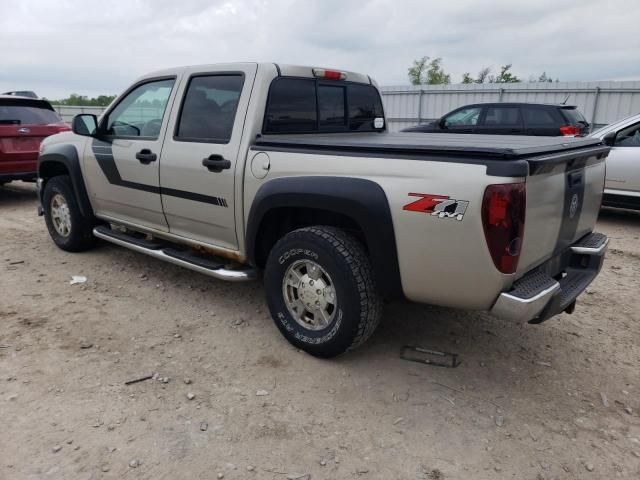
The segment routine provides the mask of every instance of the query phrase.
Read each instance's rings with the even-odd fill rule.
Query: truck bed
[[[453,162],[487,164],[487,175],[512,176],[524,176],[531,174],[550,164],[562,163],[567,160],[566,154],[580,156],[582,150],[590,156],[605,154],[609,149],[598,139],[586,137],[547,137],[428,133],[421,134],[411,133],[384,133],[295,134],[281,135],[264,135],[255,140],[254,147],[263,150],[295,150],[309,153],[316,152],[353,155],[382,156],[448,161]]]

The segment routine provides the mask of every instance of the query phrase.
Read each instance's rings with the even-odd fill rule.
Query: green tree
[[[553,80],[552,78],[547,76],[546,74],[547,73],[543,71],[543,72],[538,78],[538,82],[545,82],[545,83],[549,82],[553,82]]]
[[[492,77],[493,83],[517,83],[522,81],[510,71],[513,64],[507,64],[500,67],[500,72],[494,79]]]
[[[470,74],[471,73],[465,72],[462,76],[462,83],[465,84],[471,84],[476,82]]]
[[[438,84],[451,84],[451,79],[450,74],[445,73],[445,72],[441,65],[443,60],[439,57],[434,59],[429,63],[429,67],[427,71],[427,79],[426,83],[431,85]]]
[[[69,97],[62,99],[56,100],[52,100],[51,103],[57,105],[80,106],[106,106],[110,104],[116,97],[115,95],[101,95],[97,97],[92,98],[82,95],[76,93],[72,93]]]
[[[413,61],[413,65],[408,69],[408,73],[409,79],[412,85],[419,85],[423,84],[424,72],[427,67],[428,62],[430,58],[425,56],[419,59]]]
[[[451,83],[451,79],[450,74],[447,74],[442,67],[442,59],[439,57],[432,59],[426,56],[413,61],[413,65],[408,70],[408,77],[412,85],[433,84],[447,84]]]

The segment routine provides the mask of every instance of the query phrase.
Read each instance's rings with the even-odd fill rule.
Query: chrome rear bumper
[[[576,299],[599,273],[609,241],[608,237],[599,233],[591,233],[572,245],[569,249],[517,280],[509,291],[501,293],[490,311],[493,315],[511,320],[539,323],[563,311],[572,311]]]

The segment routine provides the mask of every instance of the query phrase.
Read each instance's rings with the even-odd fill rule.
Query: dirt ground
[[[604,209],[597,228],[613,238],[602,274],[581,298],[573,315],[564,314],[538,326],[505,322],[487,315],[412,304],[386,305],[382,325],[363,348],[331,361],[315,359],[291,347],[278,332],[266,309],[262,283],[226,284],[106,243],[85,254],[69,254],[57,249],[49,239],[43,219],[36,216],[36,198],[33,186],[17,182],[0,189],[0,474],[2,479],[377,479],[584,479],[640,478],[640,213]],[[456,369],[427,366],[399,359],[400,348],[409,343],[459,354],[463,363]],[[72,274],[87,276],[86,284],[69,285]],[[124,382],[156,373],[160,377],[129,385]]]

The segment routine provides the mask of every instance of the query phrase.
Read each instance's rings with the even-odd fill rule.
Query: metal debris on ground
[[[72,285],[78,284],[82,284],[86,283],[87,279],[87,277],[85,276],[72,276],[70,281],[69,284]]]
[[[450,368],[455,368],[460,365],[461,361],[458,354],[454,353],[437,351],[417,346],[407,345],[402,348],[400,356],[402,359],[434,366],[438,366]]]
[[[125,385],[129,385],[140,382],[152,379],[153,377],[153,375],[148,375],[143,377],[131,380],[125,382]]]

